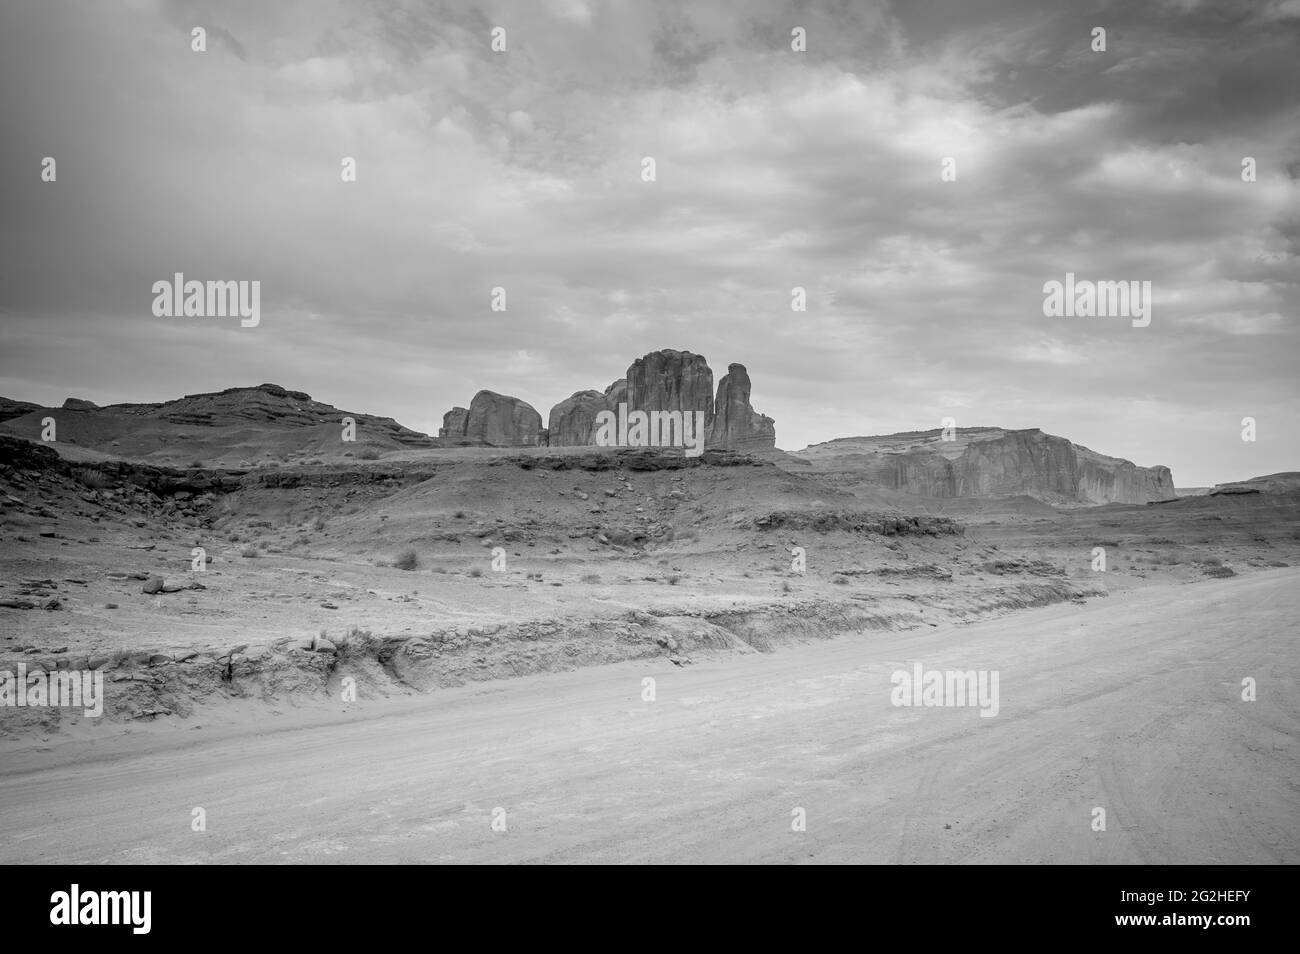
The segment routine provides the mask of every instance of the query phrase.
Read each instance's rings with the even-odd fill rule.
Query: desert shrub
[[[259,551],[253,547],[246,547],[241,550],[241,556],[245,558],[256,558],[260,556]]]
[[[625,546],[631,544],[633,540],[632,534],[626,530],[616,529],[606,530],[606,536],[610,543],[616,545]]]
[[[95,468],[84,467],[76,469],[73,475],[76,480],[84,486],[93,489],[104,489],[110,486],[110,481],[104,473]]]
[[[673,574],[666,578],[669,585],[677,585],[681,579],[681,575],[677,574]]]
[[[597,584],[601,583],[601,578],[598,574],[590,573],[585,575],[581,578],[582,582],[590,584]]]
[[[675,539],[681,541],[694,541],[698,539],[699,534],[696,528],[692,527],[675,532]]]
[[[457,510],[454,514],[454,519],[465,519],[466,515],[465,511],[461,510]]]
[[[336,636],[328,636],[326,630],[322,629],[319,634],[320,639],[329,639],[335,646],[340,655],[349,650],[362,649],[371,640],[371,632],[361,629],[355,625],[351,625],[347,632]]]
[[[478,578],[482,577],[483,573],[481,569],[476,567],[470,570],[469,576],[473,578]]]
[[[1215,578],[1223,578],[1235,576],[1235,571],[1229,567],[1220,565],[1218,566],[1208,566],[1203,568],[1203,572],[1208,576]]]
[[[846,585],[850,583],[850,581],[847,577],[843,576],[833,576],[831,583],[839,585]]]
[[[1223,564],[1221,559],[1217,557],[1207,557],[1201,561],[1203,565],[1213,567],[1222,566]]]
[[[782,586],[782,592],[786,594],[790,593],[792,589],[788,581],[783,581]]]
[[[326,522],[323,517],[317,516],[313,522],[312,529],[317,532],[323,531],[326,527]]]
[[[362,460],[377,460],[380,456],[378,451],[373,448],[364,448],[357,452],[356,457]]]
[[[417,569],[420,563],[418,555],[413,549],[407,549],[400,553],[394,560],[392,564],[396,568],[407,571],[411,571]]]

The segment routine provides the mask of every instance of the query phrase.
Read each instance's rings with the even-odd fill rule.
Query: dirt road
[[[1288,568],[1242,578],[1146,589],[1078,606],[1058,606],[965,627],[861,635],[746,657],[700,661],[691,666],[624,664],[480,685],[356,707],[347,714],[305,708],[228,725],[161,727],[125,734],[105,725],[92,741],[61,740],[0,750],[0,862],[977,862],[1256,863],[1300,861],[1300,644],[1300,569]],[[998,670],[1000,712],[987,719],[975,708],[907,708],[891,705],[891,673],[919,662],[928,669]],[[1245,677],[1257,680],[1258,702],[1240,700]],[[656,701],[642,701],[644,678],[655,678]],[[202,807],[207,831],[192,832],[193,809]],[[1092,830],[1095,807],[1105,808],[1106,831]],[[493,809],[503,808],[506,831],[493,831]],[[806,813],[806,831],[792,831],[793,811]]]

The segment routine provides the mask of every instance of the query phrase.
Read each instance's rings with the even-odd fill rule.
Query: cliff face
[[[1105,456],[1037,429],[1011,431],[995,428],[957,429],[954,441],[943,441],[939,430],[874,437],[848,438],[812,446],[794,454],[822,472],[852,474],[890,488],[922,496],[939,497],[981,497],[1025,494],[1056,504],[1142,503],[1175,497],[1172,476],[1167,467],[1139,467],[1126,460]]]
[[[650,353],[634,361],[627,372],[629,410],[658,411],[704,411],[707,417],[711,417],[714,409],[713,374],[704,357],[687,351],[683,352],[666,349]]]
[[[709,434],[708,445],[722,449],[745,450],[766,447],[775,447],[774,419],[756,412],[750,404],[751,384],[747,370],[743,365],[733,363],[719,383],[714,409],[715,414]]]

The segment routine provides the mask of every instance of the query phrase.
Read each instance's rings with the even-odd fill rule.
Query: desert
[[[274,384],[144,405],[11,408],[0,428],[0,670],[102,675],[103,717],[52,706],[0,706],[0,805],[24,835],[0,849],[5,861],[901,861],[1294,862],[1295,651],[1300,495],[1284,474],[1179,498],[1165,470],[1137,467],[1041,433],[982,428],[848,439],[790,454],[750,442],[748,450],[529,445],[513,402],[495,402],[480,430],[507,443],[427,437],[377,415],[338,409]],[[921,668],[970,672],[972,699],[929,719],[891,699],[897,679]],[[666,410],[714,416],[710,390],[670,381]],[[1089,848],[1091,802],[1109,805],[1125,836]],[[823,836],[780,848],[795,808],[829,824]],[[398,838],[391,826],[415,810],[416,791],[440,808]],[[707,838],[683,819],[726,806],[729,821]],[[197,806],[214,838],[193,845],[189,818]],[[513,833],[508,848],[491,840],[496,817]],[[1239,702],[1246,677],[1260,684],[1259,702]],[[269,797],[273,790],[317,793],[307,801]],[[664,361],[697,378],[704,363]],[[59,440],[39,439],[51,417]],[[87,784],[64,785],[75,766]]]
[[[1171,928],[1269,931],[1289,918],[1283,867],[1300,859],[1300,0],[985,0],[330,0],[326,2],[0,1],[0,863],[15,866],[14,927],[91,945],[136,931],[172,943],[374,943],[374,918],[435,896],[396,865],[891,865],[867,890],[870,925],[914,942],[930,929],[1006,941]],[[597,936],[628,930],[623,911],[589,906],[569,923]],[[259,866],[386,866],[353,879],[300,867],[290,880]],[[213,899],[257,915],[214,930]],[[530,925],[525,897],[514,893],[509,922]],[[549,921],[573,902],[535,899]],[[477,890],[464,911],[494,910]]]

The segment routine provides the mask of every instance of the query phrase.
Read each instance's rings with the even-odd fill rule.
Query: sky
[[[776,419],[777,446],[790,450],[838,437],[956,426],[1037,427],[1110,455],[1170,467],[1181,488],[1300,468],[1300,1],[786,0],[568,0],[413,2],[128,0],[119,4],[9,0],[0,17],[0,395],[57,406],[69,395],[102,403],[154,401],[267,381],[434,434],[445,411],[484,388],[521,397],[542,413],[578,389],[603,389],[645,352],[668,347],[706,355],[717,381],[734,361],[749,368],[755,408]],[[237,318],[155,316],[153,284],[179,271],[188,279],[260,281],[261,323],[244,328]],[[1090,316],[1046,317],[1044,283],[1077,280],[1152,282],[1150,325]],[[493,288],[506,289],[505,311],[491,310]],[[806,311],[792,310],[793,288],[806,289]],[[356,160],[355,182],[340,174],[345,156]],[[1244,417],[1255,419],[1255,441],[1242,440]],[[193,50],[193,28],[206,31],[206,50]],[[494,28],[504,29],[505,51],[492,50]],[[1254,181],[1243,181],[1243,158],[1254,159]]]

